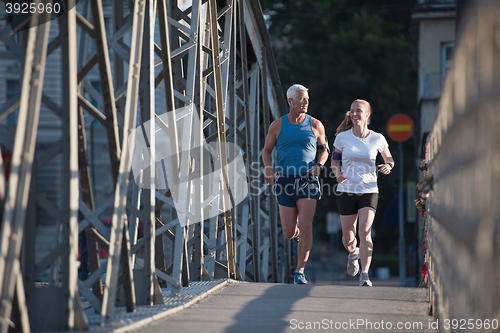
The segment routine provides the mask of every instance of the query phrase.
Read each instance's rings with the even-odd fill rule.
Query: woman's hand
[[[339,175],[336,176],[336,179],[339,184],[344,182],[344,181],[348,178],[344,177],[343,172],[342,170]]]
[[[386,175],[390,173],[392,169],[391,165],[386,163],[387,164],[381,164],[377,166],[379,168],[379,172],[380,172]]]

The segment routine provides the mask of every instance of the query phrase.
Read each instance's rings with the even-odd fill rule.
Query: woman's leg
[[[360,247],[359,245],[361,268],[363,272],[368,273],[370,266],[372,258],[373,248],[373,241],[371,235],[371,230],[375,215],[375,209],[371,207],[364,207],[358,210],[359,220],[359,229]]]
[[[359,257],[357,249],[356,232],[356,222],[359,214],[354,214],[352,215],[341,215],[341,220],[343,235],[342,240],[345,247],[349,253],[348,257],[346,270],[347,274],[351,276],[355,276],[359,271],[359,266],[358,261]]]
[[[351,256],[354,256],[357,245],[356,234],[356,221],[358,217],[358,214],[354,214],[352,215],[340,215],[341,222],[342,228],[342,241],[344,246]]]

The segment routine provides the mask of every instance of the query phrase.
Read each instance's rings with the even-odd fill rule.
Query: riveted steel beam
[[[14,56],[29,63],[33,57],[59,57],[63,70],[54,74],[63,83],[56,94],[48,88],[39,91],[38,99],[29,99],[29,108],[36,102],[43,113],[57,119],[57,138],[45,144],[36,159],[36,172],[52,167],[52,159],[61,155],[59,201],[49,199],[40,193],[43,187],[33,185],[30,206],[50,217],[51,223],[45,226],[32,211],[28,220],[31,229],[24,232],[29,240],[23,275],[27,283],[25,290],[31,322],[38,322],[51,313],[65,313],[50,330],[85,329],[86,319],[78,302],[78,294],[89,302],[105,324],[111,322],[118,300],[122,299],[128,311],[134,311],[136,304],[158,304],[158,285],[169,286],[175,295],[193,280],[208,280],[223,277],[256,281],[283,281],[281,264],[276,259],[286,248],[278,239],[280,234],[274,198],[262,190],[260,153],[266,128],[281,110],[276,81],[274,63],[259,20],[260,10],[252,1],[221,0],[195,1],[186,4],[173,0],[142,0],[126,3],[104,0],[80,1],[67,19],[60,19],[57,26],[60,34],[35,40],[45,45],[45,49],[28,43],[28,48],[10,39],[5,42]],[[76,279],[76,234],[83,231],[89,257],[90,275]],[[21,93],[0,105],[0,121],[19,108],[26,108],[22,97],[34,92],[32,86],[23,87]],[[146,168],[137,172],[131,159],[139,148],[148,153],[144,161]],[[0,279],[17,284],[16,308],[22,309],[21,280],[2,274]],[[49,287],[44,289],[34,282],[35,277],[50,271]],[[54,309],[41,309],[40,300],[54,294]],[[40,61],[40,67],[25,66],[26,75],[34,75],[47,65]],[[19,146],[27,135],[24,129],[17,129],[15,143]],[[9,265],[17,265],[19,254],[9,256]],[[11,316],[4,312],[0,318],[9,325]],[[37,248],[52,243],[44,253],[37,254]],[[17,313],[15,319],[26,321],[26,313]],[[46,32],[56,22],[37,28]],[[28,186],[17,194],[27,198]],[[243,170],[237,166],[240,148]],[[4,221],[10,197],[6,194]],[[106,283],[103,291],[101,276],[106,273]],[[16,155],[25,148],[17,148]],[[241,193],[253,194],[245,198]]]

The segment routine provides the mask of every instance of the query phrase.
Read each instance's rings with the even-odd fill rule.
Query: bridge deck
[[[150,333],[164,331],[167,327],[169,332],[269,332],[324,331],[345,331],[352,330],[358,332],[388,331],[401,332],[437,332],[431,328],[436,324],[427,313],[427,294],[425,289],[376,286],[372,288],[341,285],[300,285],[234,282],[223,286],[192,306],[155,320],[146,320],[140,325],[122,327],[119,331]]]

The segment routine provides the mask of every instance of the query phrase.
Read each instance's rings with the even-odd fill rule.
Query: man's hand
[[[276,181],[276,175],[272,167],[266,167],[265,170],[265,176],[264,174],[265,182],[269,185],[274,185],[274,181]]]
[[[320,175],[321,169],[319,165],[317,164],[316,164],[308,170],[311,175],[318,177]]]

